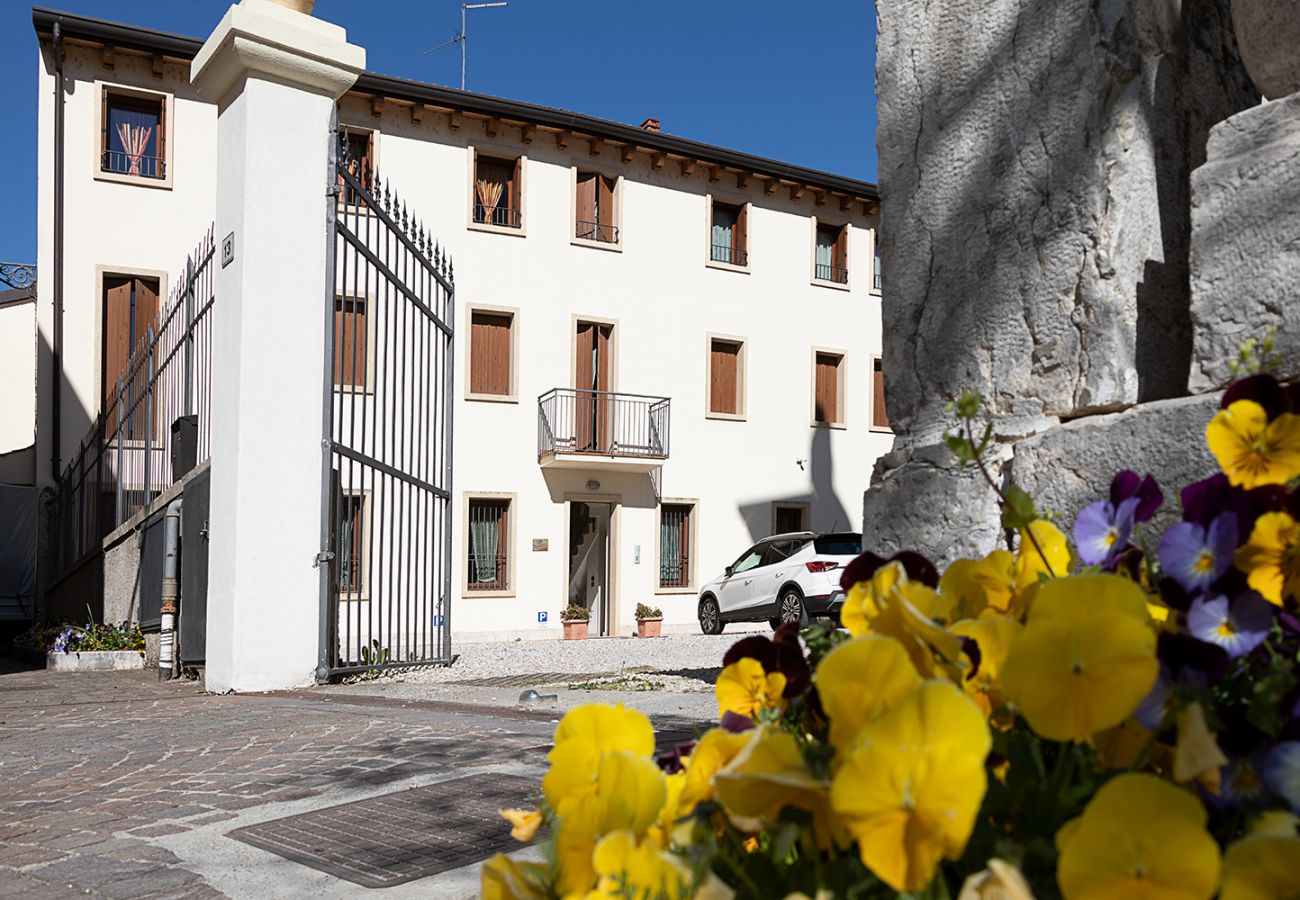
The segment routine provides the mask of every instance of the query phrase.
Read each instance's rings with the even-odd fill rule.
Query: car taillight
[[[838,563],[830,561],[813,561],[805,563],[808,571],[812,573],[821,573],[833,570],[838,567]]]

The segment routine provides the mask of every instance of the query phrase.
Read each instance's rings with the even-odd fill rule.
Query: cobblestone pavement
[[[253,896],[356,896],[362,889],[231,840],[224,835],[232,828],[483,771],[539,774],[557,713],[553,710],[515,710],[436,701],[398,700],[337,687],[276,694],[212,696],[194,682],[157,682],[155,672],[58,673],[0,670],[0,840],[0,895],[7,897],[103,896],[111,898]],[[433,883],[446,875],[409,883],[420,896],[462,896],[473,892],[471,872],[459,882],[466,893],[449,893]]]

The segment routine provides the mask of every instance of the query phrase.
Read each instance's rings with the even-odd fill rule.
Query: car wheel
[[[722,633],[724,626],[716,600],[712,597],[705,597],[700,603],[698,609],[699,622],[702,632],[707,635],[717,635]]]
[[[801,596],[798,591],[793,588],[788,588],[780,596],[778,603],[778,617],[769,621],[774,630],[783,624],[796,623],[803,625],[808,624],[808,617]]]

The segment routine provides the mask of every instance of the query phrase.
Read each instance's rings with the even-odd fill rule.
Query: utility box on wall
[[[194,468],[197,462],[198,415],[186,415],[174,419],[171,428],[171,457],[173,482],[178,480]]]
[[[210,469],[202,472],[185,486],[181,522],[182,533],[180,571],[179,657],[183,665],[201,664],[205,661],[206,643],[210,492]]]

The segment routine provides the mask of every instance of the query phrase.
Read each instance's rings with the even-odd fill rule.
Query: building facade
[[[592,609],[594,634],[628,634],[638,602],[662,608],[666,630],[694,630],[697,590],[762,536],[792,530],[860,531],[860,498],[875,459],[892,445],[882,403],[880,294],[875,186],[671,136],[650,119],[638,128],[552,109],[366,73],[338,103],[339,124],[356,177],[390,185],[455,263],[453,592],[448,608],[458,638],[558,636],[560,610],[574,602]],[[201,41],[72,15],[39,11],[33,16],[41,45],[38,344],[52,351],[37,364],[37,481],[50,485],[111,397],[119,370],[174,292],[177,268],[214,220],[217,106],[191,88],[189,66]],[[340,394],[353,389],[381,349],[368,343],[375,299],[362,291],[336,297],[336,381]],[[340,506],[356,543],[339,546],[340,569],[359,597],[366,593],[362,546],[374,524],[373,499],[357,489]]]

